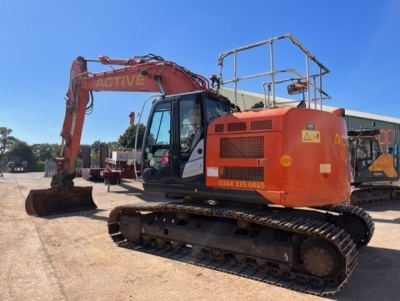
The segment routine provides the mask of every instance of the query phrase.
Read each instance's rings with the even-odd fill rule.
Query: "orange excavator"
[[[131,91],[162,93],[152,104],[142,145],[141,172],[143,187],[146,192],[175,196],[177,200],[161,204],[143,203],[118,206],[111,211],[108,221],[108,230],[111,238],[119,246],[163,256],[274,284],[298,291],[319,295],[335,294],[347,282],[357,262],[358,248],[367,245],[375,231],[371,216],[361,208],[344,204],[350,197],[350,177],[347,132],[342,110],[327,112],[318,109],[315,104],[330,96],[322,90],[322,76],[330,71],[292,35],[284,35],[221,53],[218,59],[220,71],[219,76],[211,76],[211,86],[207,79],[159,56],[149,55],[123,60],[102,56],[97,60],[89,60],[79,57],[73,61],[67,99],[66,117],[61,135],[63,139],[61,157],[56,159],[60,171],[53,177],[51,190],[31,191],[26,201],[27,214],[44,215],[96,208],[89,188],[73,186],[74,169],[86,110],[90,108],[91,91]],[[266,45],[271,51],[270,56],[274,62],[273,45],[280,40],[290,40],[306,57],[305,75],[292,68],[278,70],[273,63],[270,71],[239,77],[235,71],[232,79],[223,80],[224,61],[232,56],[236,67],[238,53]],[[265,102],[242,111],[237,104],[237,97],[231,100],[221,94],[220,87],[231,83],[237,92],[237,83],[243,80],[260,77],[272,79],[265,85],[270,88]],[[276,84],[290,82],[287,90],[289,94],[302,93],[304,98],[297,107],[279,107],[275,100]],[[93,61],[112,66],[110,71],[95,73],[88,72],[87,63]],[[279,74],[290,74],[287,79],[278,79]],[[310,64],[317,67],[315,73],[309,68]]]

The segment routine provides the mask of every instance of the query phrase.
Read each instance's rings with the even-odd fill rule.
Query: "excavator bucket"
[[[28,215],[38,216],[42,216],[60,214],[78,211],[93,210],[97,208],[97,207],[92,198],[92,187],[74,187],[71,189],[56,189],[52,188],[48,189],[31,190],[25,202],[25,208]]]

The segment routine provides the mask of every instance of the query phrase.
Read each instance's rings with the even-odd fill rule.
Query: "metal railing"
[[[305,100],[309,109],[313,101],[315,109],[319,101],[322,110],[322,100],[331,98],[332,97],[322,90],[322,77],[331,71],[326,67],[291,34],[288,34],[240,47],[221,53],[218,58],[219,72],[219,80],[221,86],[231,83],[234,83],[234,101],[237,105],[238,84],[240,81],[264,77],[269,77],[270,80],[262,82],[262,86],[265,97],[264,107],[275,107],[276,101],[276,85],[287,82],[298,83],[306,83],[307,87]],[[288,39],[301,50],[305,56],[305,73],[303,74],[294,68],[278,69],[275,68],[275,54],[274,43],[283,39]],[[242,76],[238,76],[238,53],[261,46],[269,46],[269,70],[252,74]],[[224,61],[228,56],[233,56],[233,76],[229,79],[225,80],[223,75]],[[277,75],[289,74],[289,78],[277,79]],[[314,68],[309,65],[312,63]],[[312,73],[315,68],[316,72]],[[311,92],[309,87],[312,87]]]

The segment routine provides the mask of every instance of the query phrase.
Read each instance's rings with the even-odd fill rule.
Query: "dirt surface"
[[[108,193],[108,187],[102,183],[92,183],[79,178],[74,181],[76,186],[93,186],[93,197],[99,209],[91,211],[79,212],[42,218],[28,216],[25,212],[24,203],[30,189],[48,188],[51,180],[43,177],[43,173],[5,174],[0,179],[0,300],[29,300],[33,301],[56,300],[383,300],[398,300],[400,293],[400,201],[366,208],[375,220],[375,234],[368,246],[360,251],[358,265],[346,286],[338,293],[333,296],[326,298],[300,293],[252,280],[193,265],[117,247],[108,236],[107,221],[110,211],[118,205],[148,201],[163,202],[167,199],[142,194],[140,183],[125,180],[120,186],[112,185]]]

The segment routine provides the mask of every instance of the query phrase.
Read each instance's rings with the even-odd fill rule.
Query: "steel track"
[[[332,295],[340,290],[347,282],[357,263],[358,254],[356,245],[350,236],[343,230],[330,223],[297,216],[292,216],[271,211],[262,211],[220,206],[210,206],[206,204],[194,204],[171,203],[158,205],[127,205],[116,207],[110,214],[108,225],[110,236],[119,246],[173,259],[264,282],[293,290],[320,296]],[[229,218],[292,232],[310,237],[314,237],[324,241],[335,248],[340,257],[342,269],[335,278],[316,277],[303,271],[288,271],[277,266],[258,266],[254,261],[249,264],[226,262],[202,254],[202,258],[197,258],[187,244],[177,248],[171,248],[167,241],[161,241],[157,237],[150,245],[144,241],[132,242],[127,241],[119,230],[119,220],[122,215],[130,215],[138,212],[170,212],[201,215],[219,218]],[[353,214],[360,215],[359,210],[347,208],[350,206],[332,206],[325,209],[329,211],[348,211],[352,210]],[[208,249],[208,254],[212,254],[214,250]]]
[[[370,186],[362,186],[358,187],[352,191],[350,200],[350,204],[356,206],[366,206],[371,205],[382,204],[391,202],[395,201],[395,197],[398,190],[399,192],[399,187],[391,185],[372,185]]]

